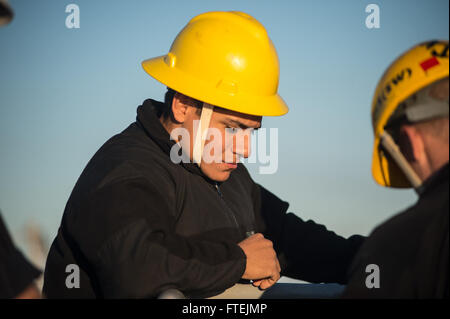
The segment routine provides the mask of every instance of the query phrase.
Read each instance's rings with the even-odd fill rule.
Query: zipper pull
[[[217,183],[215,183],[215,186],[218,193],[221,198],[223,197],[219,187]]]
[[[251,230],[252,231],[247,231],[246,234],[246,238],[248,238],[254,235],[255,233],[255,231]]]

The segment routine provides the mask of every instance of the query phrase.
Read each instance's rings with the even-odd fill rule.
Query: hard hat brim
[[[411,185],[400,168],[396,165],[394,161],[387,158],[388,154],[381,148],[380,142],[380,138],[376,138],[374,143],[372,163],[372,175],[377,184],[384,187],[401,188],[411,188]]]
[[[248,95],[243,92],[239,92],[231,94],[212,85],[183,72],[175,67],[171,67],[165,63],[165,55],[142,61],[142,68],[151,76],[158,81],[176,91],[206,103],[241,113],[260,116],[280,116],[288,113],[288,107],[281,97],[277,94],[266,96],[262,96]]]

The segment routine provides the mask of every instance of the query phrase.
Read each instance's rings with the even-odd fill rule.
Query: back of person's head
[[[449,78],[447,77],[428,86],[420,90],[401,103],[392,117],[387,126],[391,134],[405,157],[422,176],[426,177],[433,173],[449,161]]]

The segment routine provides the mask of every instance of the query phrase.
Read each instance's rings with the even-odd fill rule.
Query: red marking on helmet
[[[437,65],[439,65],[439,61],[438,60],[436,57],[432,57],[432,58],[426,60],[420,63],[420,65],[424,71],[426,71],[431,68]]]

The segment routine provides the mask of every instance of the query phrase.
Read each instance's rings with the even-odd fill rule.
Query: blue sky
[[[10,0],[16,16],[11,24],[0,29],[1,48],[0,53],[0,209],[17,243],[23,248],[23,227],[30,220],[42,227],[50,242],[54,238],[68,197],[79,175],[95,151],[110,137],[126,128],[135,118],[136,107],[146,98],[162,99],[165,87],[151,78],[141,69],[140,62],[147,58],[165,54],[174,38],[191,17],[203,12],[218,10],[240,10],[252,15],[264,24],[277,49],[280,61],[280,79],[279,92],[291,108],[287,116],[263,119],[263,127],[279,129],[279,168],[275,175],[259,175],[257,165],[249,165],[253,178],[291,204],[289,209],[305,219],[314,219],[346,237],[354,233],[366,234],[383,220],[414,202],[416,197],[413,191],[383,189],[373,182],[370,171],[373,138],[370,121],[370,104],[377,81],[390,62],[403,51],[419,42],[435,38],[449,39],[449,0],[343,1],[165,1],[42,0],[38,1]],[[365,8],[371,2],[380,6],[380,29],[367,29]],[[80,7],[80,29],[67,29],[65,8],[71,2]]]

